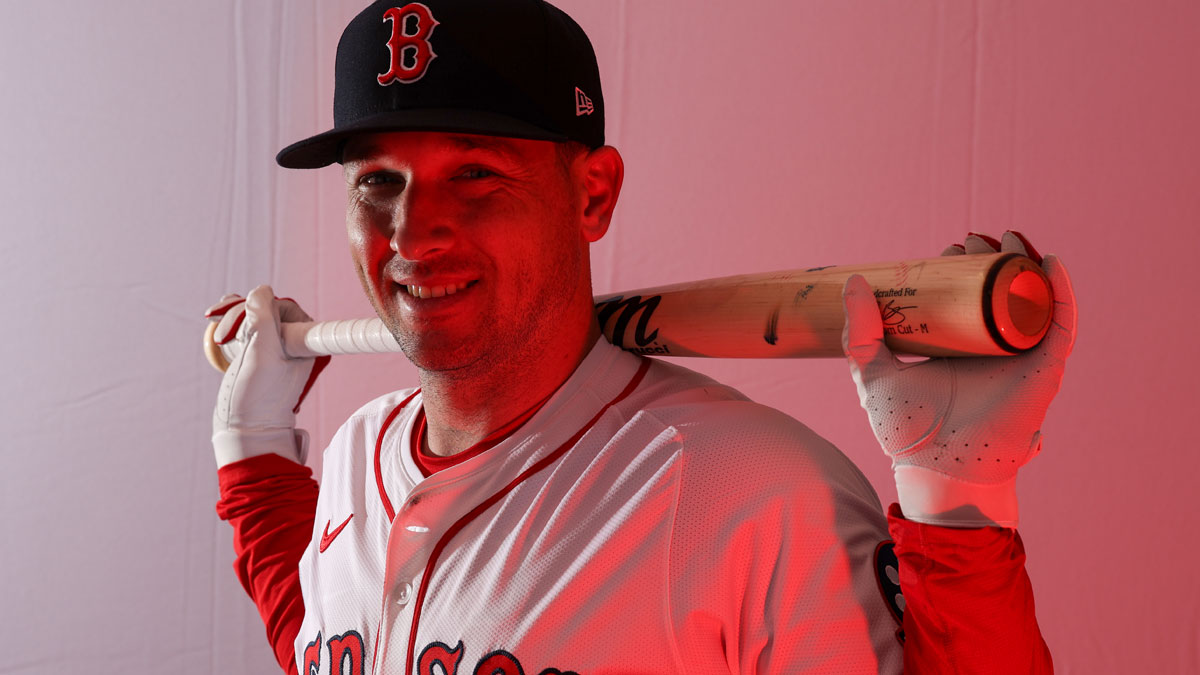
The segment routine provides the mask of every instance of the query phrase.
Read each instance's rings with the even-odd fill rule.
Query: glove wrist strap
[[[273,453],[298,463],[303,463],[307,448],[308,434],[302,430],[287,428],[272,429],[238,430],[231,429],[214,432],[212,441],[218,470],[229,464],[251,457]]]
[[[1018,523],[1018,507],[1015,486],[1015,477],[1003,483],[988,485],[965,482],[922,467],[907,465],[894,467],[899,502],[905,518],[912,521],[948,527],[971,528],[990,526],[1016,528]]]

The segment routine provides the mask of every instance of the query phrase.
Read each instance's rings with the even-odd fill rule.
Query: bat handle
[[[324,355],[400,352],[401,348],[379,318],[364,318],[318,322],[292,322],[282,324],[281,333],[282,344],[285,355],[291,358],[307,358]],[[204,353],[212,366],[223,373],[237,353],[228,346],[217,345],[214,338],[217,323],[209,323],[204,338]]]

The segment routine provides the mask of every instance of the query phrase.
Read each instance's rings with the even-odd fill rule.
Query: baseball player
[[[237,576],[259,608],[281,667],[306,674],[417,673],[688,673],[1051,672],[1050,656],[1037,628],[1017,525],[1016,470],[1041,449],[1039,430],[1074,339],[1074,303],[1066,271],[1052,255],[1042,261],[1056,294],[1055,327],[1039,349],[1015,357],[899,363],[887,350],[876,300],[860,276],[847,283],[845,349],[869,422],[894,466],[900,501],[885,517],[873,489],[847,458],[804,425],[694,371],[616,349],[601,337],[593,311],[588,246],[606,232],[624,177],[620,154],[604,144],[603,99],[594,55],[586,35],[568,16],[541,0],[428,0],[410,3],[375,2],[347,26],[337,51],[334,129],[284,148],[277,161],[290,169],[341,165],[348,193],[347,224],[353,261],[369,300],[419,372],[419,386],[383,396],[352,414],[325,450],[320,490],[304,464],[308,436],[295,427],[295,412],[328,359],[285,359],[279,339],[280,323],[309,319],[293,301],[276,299],[268,286],[211,307],[219,339],[238,350],[221,384],[212,434],[222,490],[217,512],[234,526]],[[1022,236],[1007,232],[1000,241],[974,234],[946,254],[1007,250],[1041,258]]]

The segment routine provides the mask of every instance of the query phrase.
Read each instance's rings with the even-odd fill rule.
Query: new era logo
[[[594,106],[592,100],[580,89],[576,86],[575,90],[576,110],[576,116],[589,115],[594,112]]]

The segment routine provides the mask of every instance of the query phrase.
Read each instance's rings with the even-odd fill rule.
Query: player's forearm
[[[299,578],[298,563],[311,538],[318,490],[309,468],[270,453],[224,466],[219,472],[221,497],[217,505],[218,515],[234,527],[235,568],[238,578],[258,608],[277,659],[286,672],[295,673],[294,640],[303,619],[303,603]]]
[[[1015,530],[997,527],[970,529],[947,528],[905,520],[897,504],[889,509],[889,529],[894,540],[905,604],[903,626],[905,633],[904,660],[906,673],[1026,673],[1041,675],[1053,672],[1052,658],[1036,621],[1031,583],[1024,567],[1025,555],[1021,539]]]

